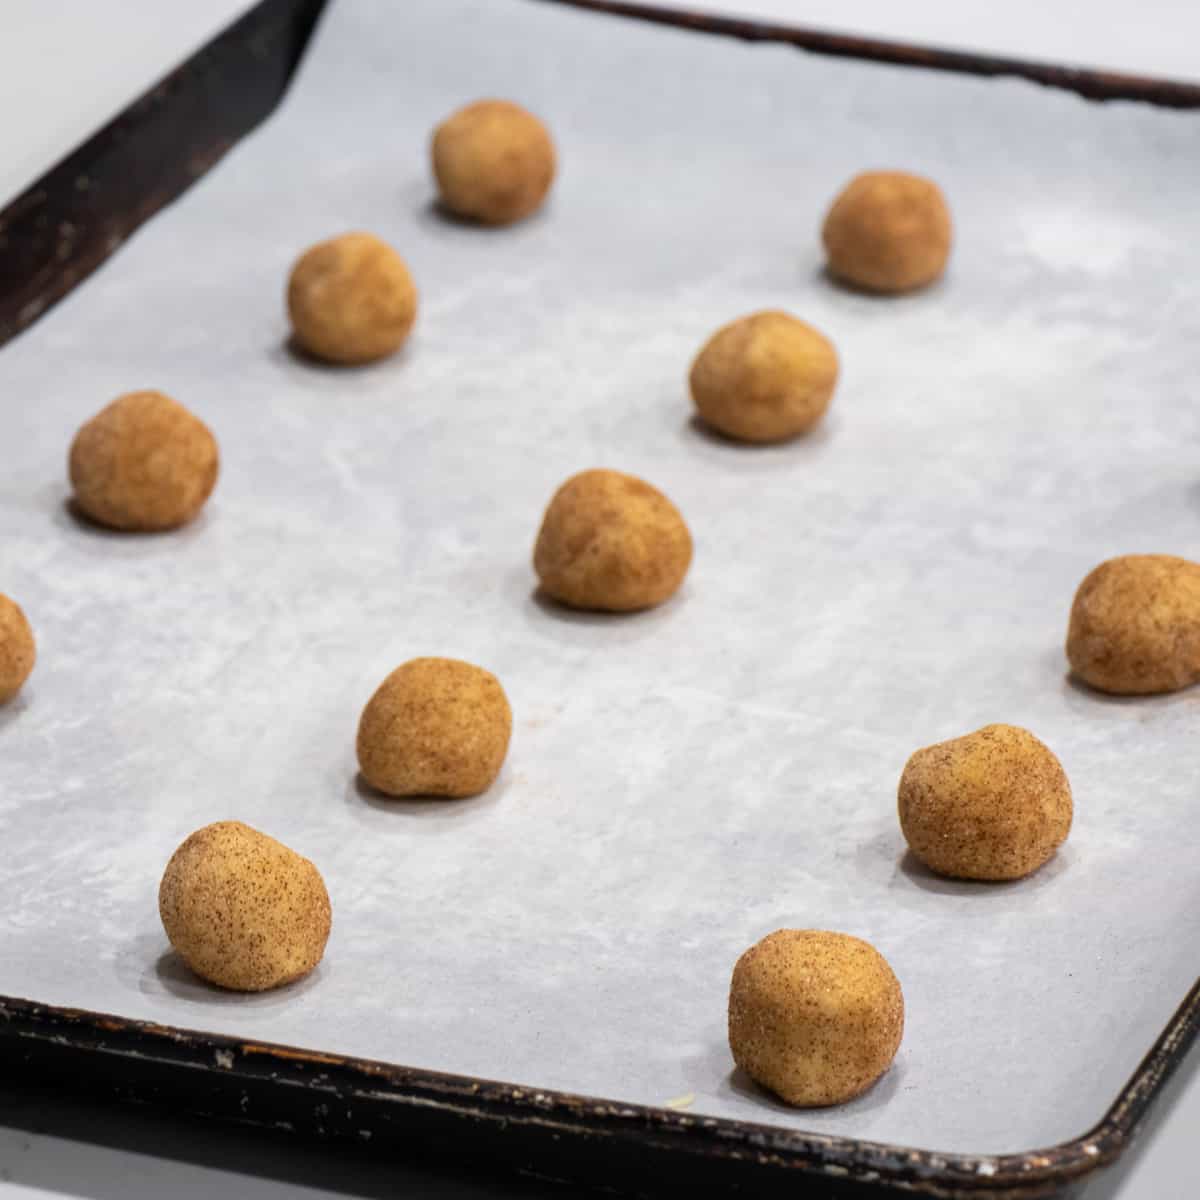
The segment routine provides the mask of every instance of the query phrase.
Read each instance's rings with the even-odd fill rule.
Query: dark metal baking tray
[[[1051,1194],[1119,1156],[1158,1093],[1193,1041],[1200,1018],[1200,984],[1192,989],[1099,1124],[1078,1138],[1044,1150],[985,1157],[938,1153],[588,1098],[146,1023],[12,998],[0,999],[0,1058],[13,1070],[126,1100],[374,1145],[441,1147],[450,1156],[470,1152],[527,1173],[648,1194],[725,1189],[777,1195],[808,1183],[825,1194],[856,1194],[896,1188],[930,1196]],[[0,213],[0,341],[13,337],[74,287],[144,221],[203,174],[277,103],[322,6],[310,0],[266,0]],[[782,41],[820,52],[984,74],[1014,74],[1099,99],[1134,98],[1177,107],[1200,106],[1200,87],[880,43],[828,34],[588,0],[566,2],[753,40]]]

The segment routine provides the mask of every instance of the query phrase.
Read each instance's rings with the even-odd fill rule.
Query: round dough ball
[[[18,604],[5,595],[0,594],[0,704],[6,703],[16,695],[32,671],[36,658],[36,649],[34,635],[24,613]]]
[[[1129,555],[1108,560],[1089,573],[1077,590],[1070,614],[1066,653],[1073,672],[1090,686],[1109,693],[1134,695],[1171,692],[1200,681],[1200,564],[1171,555]]]
[[[993,724],[961,737],[918,750],[909,758],[900,780],[898,798],[900,824],[911,851],[932,870],[945,876],[981,880],[1014,880],[1030,874],[1049,860],[1067,837],[1072,823],[1073,802],[1065,771],[1054,753],[1028,730],[1010,725]]]
[[[861,173],[838,195],[826,217],[822,234],[831,274],[855,286],[882,294],[903,292],[927,286],[943,273],[952,245],[952,222],[944,196],[935,183],[919,176],[893,170]]]
[[[391,673],[377,689],[362,712],[357,737],[357,757],[363,776],[375,789],[392,796],[434,796],[456,798],[474,796],[490,788],[506,758],[513,716],[499,679],[485,669],[456,659],[429,657],[410,660]]]
[[[180,527],[194,518],[212,492],[219,472],[218,444],[207,426],[187,409],[163,393],[149,390],[123,394],[81,427],[72,444],[69,457],[69,474],[77,507],[91,520],[114,529],[130,531],[159,531]]]
[[[678,590],[692,560],[692,539],[681,513],[664,494],[637,477],[606,469],[592,469],[573,476],[557,490],[546,511],[534,549],[534,567],[544,592],[570,607],[614,611],[632,611],[661,604]]]
[[[900,985],[886,960],[869,943],[849,935],[827,931],[782,929],[765,937],[742,955],[733,970],[728,1007],[728,1037],[734,1060],[748,1075],[791,1105],[809,1107],[844,1103],[866,1090],[890,1067],[900,1044],[904,1025],[904,1003]]]
[[[535,211],[542,203],[554,178],[556,167],[555,149],[547,129],[535,116],[513,103],[501,100],[479,100],[457,111],[434,129],[431,147],[433,169],[443,204],[455,214],[490,225],[502,225],[518,221]]]
[[[172,947],[196,974],[218,986],[239,991],[260,991],[288,984],[309,973],[322,958],[331,928],[331,907],[323,879],[312,862],[270,837],[238,821],[223,821],[204,827],[187,838],[174,853],[163,874],[159,892],[159,914]]]
[[[287,304],[294,337],[305,351],[317,358],[336,364],[351,365],[377,361],[395,352],[408,337],[417,315],[418,293],[404,261],[389,245],[369,233],[350,232],[319,243],[304,252],[293,267],[287,289]]]
[[[827,410],[838,378],[838,356],[832,343],[816,329],[782,311],[763,311],[741,318],[721,328],[709,339],[692,365],[689,380],[693,403],[706,423],[727,436],[751,442],[775,442],[812,430]]]

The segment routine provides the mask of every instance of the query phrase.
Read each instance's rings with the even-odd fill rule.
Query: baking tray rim
[[[374,1060],[160,1024],[0,995],[0,1044],[53,1043],[79,1055],[104,1054],[116,1060],[148,1059],[196,1071],[318,1088],[355,1101],[410,1108],[435,1105],[460,1118],[522,1127],[552,1135],[650,1141],[661,1154],[682,1153],[713,1161],[748,1160],[761,1166],[940,1195],[978,1194],[1039,1195],[1057,1189],[1115,1161],[1130,1142],[1156,1096],[1185,1057],[1200,1028],[1200,983],[1198,979],[1100,1120],[1077,1137],[1052,1146],[1000,1155],[938,1152],[612,1100],[403,1066]]]
[[[553,4],[755,42],[782,42],[814,53],[910,67],[918,67],[988,77],[1013,76],[1056,89],[1067,90],[1093,101],[1127,100],[1142,101],[1156,106],[1187,109],[1200,107],[1200,82],[1123,72],[1045,60],[1035,60],[866,36],[769,20],[662,7],[642,0],[539,0]]]
[[[582,1096],[206,1032],[0,995],[0,1049],[51,1043],[72,1056],[105,1055],[110,1062],[141,1060],[196,1071],[325,1090],[343,1089],[362,1101],[405,1109],[433,1105],[459,1118],[528,1128],[533,1133],[641,1141],[659,1152],[724,1162],[742,1160],[781,1170],[939,1195],[981,1194],[1037,1195],[1056,1190],[1118,1159],[1200,1031],[1200,983],[1198,979],[1098,1123],[1075,1138],[1049,1147],[1000,1155],[945,1153]],[[942,49],[617,0],[540,0],[580,9],[753,41],[782,42],[817,53],[987,76],[1013,75],[1096,100],[1128,99],[1177,108],[1200,107],[1200,84]],[[189,71],[206,70],[217,49],[260,35],[267,12],[277,16],[288,0],[263,0],[223,30],[0,212],[0,227],[53,190],[73,185],[72,163],[104,155],[106,145],[129,138],[150,112],[162,112]],[[161,206],[138,216],[82,269],[64,254],[49,301],[12,332],[19,333],[79,282]],[[209,160],[191,167],[190,178],[161,202],[167,203],[213,166],[233,142],[227,140]],[[327,0],[308,0],[304,7],[294,7],[289,19],[311,26]],[[232,141],[250,132],[262,116],[253,119]]]

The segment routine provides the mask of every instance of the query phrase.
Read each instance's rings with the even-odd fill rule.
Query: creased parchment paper
[[[26,693],[0,717],[0,993],[226,1033],[648,1104],[694,1093],[693,1111],[952,1151],[1018,1151],[1077,1135],[1098,1118],[1198,974],[1200,695],[1114,702],[1071,686],[1061,648],[1073,588],[1100,559],[1135,550],[1200,556],[1198,116],[1081,99],[1031,86],[828,59],[509,0],[334,3],[280,112],[0,358],[0,587],[26,606],[42,655]],[[724,1027],[728,975],[739,952],[777,926],[838,928],[870,939],[893,963],[908,1000],[907,1032],[895,1066],[875,1089],[843,1109],[790,1113],[732,1074]],[[169,956],[155,907],[159,874],[177,843],[200,824],[236,816],[316,860],[333,895],[334,933],[316,976],[284,992],[242,998],[201,987]],[[1076,793],[1076,828],[1056,860],[1028,882],[991,888],[938,881],[906,862],[894,810],[898,774],[912,749],[995,720],[1028,725],[1060,755]],[[595,464],[643,474],[680,504],[697,542],[686,588],[666,608],[623,619],[567,614],[537,601],[528,557],[544,503],[564,477]],[[362,704],[395,664],[423,653],[459,655],[497,672],[517,717],[508,765],[490,794],[462,804],[382,802],[356,786],[353,735]],[[66,451],[75,427],[121,390],[164,388],[208,421],[221,441],[224,474],[202,519],[178,535],[132,538],[81,527],[64,509]],[[685,371],[704,337],[737,314],[777,305],[815,323],[838,345],[845,369],[828,421],[803,442],[759,450],[718,442],[691,424]],[[351,227],[377,231],[405,255],[423,294],[417,332],[400,357],[371,369],[335,371],[288,354],[281,291],[292,260],[310,242]],[[951,199],[959,236],[948,278],[926,294],[886,301],[838,290],[821,276],[817,232],[826,204],[849,175],[866,166],[902,166],[935,176]],[[479,231],[436,214],[425,156],[431,126],[463,101],[511,96],[545,117],[559,143],[563,172],[544,213],[510,230]]]

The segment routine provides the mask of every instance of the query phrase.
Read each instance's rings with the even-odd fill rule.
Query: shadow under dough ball
[[[322,877],[314,864],[283,844],[239,821],[223,821],[204,827],[188,837],[175,852],[164,871],[159,890],[160,917],[171,946],[197,975],[221,987],[241,991],[261,991],[288,984],[308,974],[321,960],[331,928],[331,905]]]
[[[952,221],[944,196],[936,184],[920,176],[896,171],[878,171],[859,174],[836,198],[825,219],[822,234],[829,270],[834,276],[854,286],[879,293],[900,293],[924,287],[942,276],[952,245]]]
[[[391,355],[405,342],[415,322],[419,295],[404,260],[384,241],[368,233],[352,231],[319,243],[305,250],[292,269],[287,288],[287,305],[294,337],[304,351],[319,359],[336,364],[351,365],[368,363]]]
[[[534,567],[544,593],[574,608],[616,611],[640,610],[663,603],[678,590],[690,565],[693,549],[691,535],[678,509],[663,493],[637,477],[606,469],[592,469],[573,476],[557,490],[547,509],[534,548]]]
[[[78,509],[95,522],[118,530],[150,532],[178,528],[193,519],[211,494],[219,473],[219,456],[216,440],[206,425],[187,409],[160,391],[147,390],[123,394],[80,428],[72,444],[69,457],[69,475]]]
[[[900,984],[886,960],[871,944],[850,935],[827,931],[782,929],[766,936],[743,954],[733,970],[728,1003],[728,1038],[734,1061],[751,1077],[789,1104],[807,1107],[841,1104],[862,1093],[887,1071],[899,1047],[904,1029],[904,1003]]]
[[[783,311],[763,311],[739,319],[719,329],[706,343],[692,365],[688,381],[695,408],[707,424],[727,436],[750,442],[777,442],[807,432],[819,422],[830,404],[840,368],[834,345],[816,329]]]
[[[539,209],[555,177],[557,156],[550,135],[541,121],[515,103],[487,98],[464,106],[435,128],[431,144],[432,165],[442,204],[456,215],[488,225],[512,224]]]
[[[897,792],[900,825],[912,853],[936,873],[957,878],[997,881],[1019,879],[1038,869],[1053,856],[1070,831],[1073,813],[1072,795],[1066,775],[1055,754],[1029,731],[1012,725],[992,724],[967,735],[918,750],[907,760]]]
[[[1200,564],[1173,555],[1127,555],[1106,561],[1089,573],[1078,587],[1070,614],[1066,652],[1073,673],[1089,685],[1107,693],[1132,695],[1164,693],[1182,689],[1200,680]]]
[[[31,673],[36,662],[36,646],[33,632],[21,607],[7,596],[0,594],[0,704],[6,703],[15,697]]]
[[[483,668],[455,659],[429,657],[410,660],[393,671],[375,691],[362,713],[357,734],[357,757],[363,776],[371,786],[388,795],[463,798],[483,793],[493,783],[507,755],[513,715],[499,679]]]

